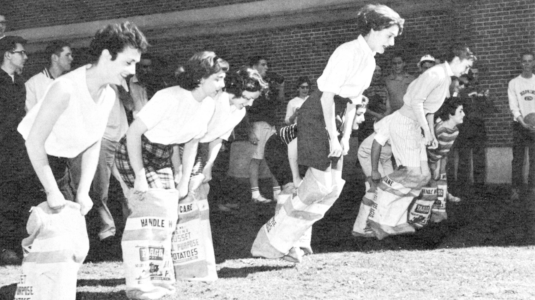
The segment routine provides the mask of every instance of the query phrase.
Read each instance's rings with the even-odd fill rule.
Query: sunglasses
[[[307,86],[299,86],[300,89],[308,89],[311,87]]]

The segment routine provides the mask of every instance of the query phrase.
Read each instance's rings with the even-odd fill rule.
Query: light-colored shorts
[[[252,126],[253,126],[253,131],[257,138],[258,138],[258,142],[256,146],[255,152],[253,154],[252,158],[261,160],[264,159],[264,153],[265,147],[267,140],[276,132],[275,127],[270,125],[266,122],[261,121],[259,122],[254,122]]]
[[[389,128],[390,130],[390,138],[393,154],[396,159],[398,166],[413,167],[421,167],[422,161],[427,162],[427,156],[425,142],[420,125],[417,121],[403,115],[397,111],[392,116]]]

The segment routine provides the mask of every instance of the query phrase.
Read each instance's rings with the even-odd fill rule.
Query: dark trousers
[[[33,175],[28,177],[0,183],[0,203],[1,207],[0,224],[0,248],[5,249],[14,250],[20,254],[22,253],[21,244],[22,239],[27,236],[26,227],[26,223],[30,214],[30,208],[46,200],[46,196],[36,175]]]
[[[26,227],[26,223],[30,214],[30,210],[32,206],[36,206],[42,202],[47,200],[46,195],[37,175],[30,175],[30,176],[0,183],[0,249],[5,249],[14,250],[20,254],[22,253],[21,240],[27,236]],[[65,181],[67,161],[65,158],[60,158],[49,156],[49,164],[62,193],[66,196],[62,185],[65,185]]]
[[[460,182],[466,183],[470,181],[471,169],[471,164],[473,167],[473,175],[474,183],[480,185],[485,184],[486,170],[486,159],[485,146],[487,138],[485,124],[484,120],[479,118],[465,118],[464,123],[459,128],[459,135],[455,143],[459,158],[457,176],[457,180]]]
[[[523,184],[523,171],[525,152],[525,148],[529,146],[529,172],[528,183],[530,187],[533,187],[535,176],[535,135],[528,130],[524,128],[518,123],[514,121],[513,128],[513,149],[512,172],[512,183],[514,188],[520,188]]]

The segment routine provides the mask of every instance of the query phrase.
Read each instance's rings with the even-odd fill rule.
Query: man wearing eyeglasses
[[[7,28],[7,23],[6,19],[4,15],[0,15],[0,39],[4,38],[5,36],[5,32]]]
[[[28,219],[30,207],[39,203],[45,199],[41,195],[39,181],[34,173],[26,151],[24,139],[17,131],[17,127],[25,114],[25,101],[26,93],[24,81],[20,75],[25,63],[28,58],[24,48],[26,41],[22,37],[14,36],[5,36],[0,41],[1,68],[0,75],[0,205],[1,209],[0,222],[0,264],[16,264],[20,262],[15,250],[21,255],[20,243],[25,234],[25,226],[24,222]]]

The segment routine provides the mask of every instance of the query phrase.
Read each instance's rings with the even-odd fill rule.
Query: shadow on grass
[[[125,280],[126,279],[123,278],[119,279],[78,279],[77,284],[78,287],[83,286],[103,286],[114,287],[118,285],[122,285],[126,284]]]
[[[255,273],[264,272],[274,271],[294,268],[294,266],[257,266],[253,267],[249,267],[231,268],[224,267],[226,268],[221,268],[218,272],[218,278],[244,278],[251,274]]]
[[[127,300],[128,298],[125,293],[124,291],[122,292],[108,292],[104,293],[98,292],[78,292],[76,295],[76,300],[100,300],[104,299],[109,300]]]

